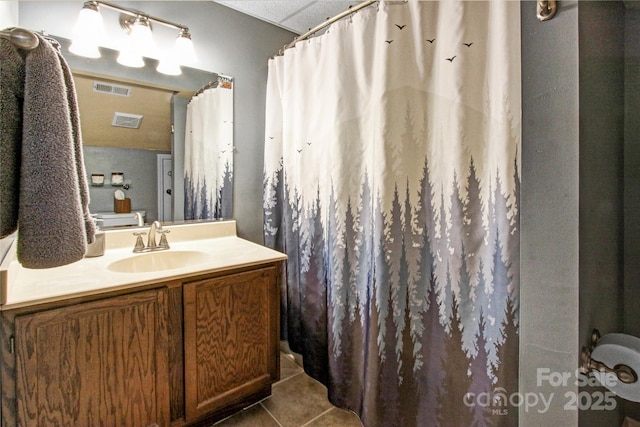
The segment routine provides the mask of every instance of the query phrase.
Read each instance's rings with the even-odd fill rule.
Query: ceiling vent
[[[131,87],[104,82],[98,81],[93,81],[93,88],[94,92],[129,97],[131,94]]]
[[[112,122],[112,126],[119,127],[129,128],[134,129],[138,129],[140,126],[143,116],[144,115],[139,115],[116,112],[114,115]]]

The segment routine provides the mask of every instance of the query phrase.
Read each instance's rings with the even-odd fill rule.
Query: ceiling
[[[362,1],[326,0],[212,0],[216,2],[257,18],[281,27],[298,34],[302,34],[332,17],[347,10],[350,6],[358,4]]]

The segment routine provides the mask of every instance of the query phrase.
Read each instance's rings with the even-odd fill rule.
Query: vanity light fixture
[[[155,57],[160,56],[159,64],[157,68],[158,72],[174,75],[182,74],[179,66],[195,62],[196,57],[188,27],[159,18],[151,16],[143,12],[125,8],[105,1],[91,0],[84,3],[77,22],[74,28],[74,37],[69,50],[78,55],[93,58],[101,57],[97,46],[102,42],[104,32],[100,10],[100,5],[120,12],[119,22],[121,27],[128,33],[126,44],[121,48],[117,61],[123,65],[133,67],[143,67],[145,62],[142,58],[144,54]],[[175,45],[170,49],[159,54],[153,45],[152,22],[164,25],[179,30]]]

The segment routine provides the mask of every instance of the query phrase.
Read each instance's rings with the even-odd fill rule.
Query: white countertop
[[[201,274],[277,261],[285,260],[287,255],[237,237],[236,232],[235,221],[220,221],[216,222],[184,224],[163,226],[171,231],[167,236],[171,248],[161,252],[168,253],[174,251],[198,251],[211,256],[199,264],[165,270],[139,273],[111,271],[108,267],[112,263],[121,259],[145,255],[132,253],[135,240],[132,228],[106,231],[106,250],[103,256],[83,259],[68,265],[47,269],[24,269],[17,260],[15,253],[15,242],[0,267],[0,310],[5,310],[75,297],[102,293],[141,286],[146,284],[179,279],[197,274]]]

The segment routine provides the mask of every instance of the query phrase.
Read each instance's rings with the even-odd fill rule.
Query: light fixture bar
[[[143,12],[125,8],[121,6],[108,2],[100,0],[91,0],[87,3],[94,3],[97,5],[101,5],[106,7],[134,17],[142,16],[151,21],[167,26],[188,32],[189,32],[188,27],[165,20],[161,18],[154,17]]]
[[[102,18],[100,12],[100,6],[120,12],[119,20],[121,28],[128,34],[127,39],[120,50],[117,62],[122,65],[132,67],[141,67],[145,64],[143,55],[159,59],[157,71],[166,74],[177,75],[181,73],[180,66],[195,62],[196,57],[188,27],[164,19],[151,16],[141,11],[126,8],[110,2],[99,0],[90,0],[85,1],[74,30],[77,33],[69,50],[78,55],[93,58],[101,57],[98,48],[101,37],[96,34],[105,30],[98,31],[98,27],[102,28]],[[153,44],[151,22],[159,24],[179,30],[174,46],[170,51],[164,49],[158,50]]]

